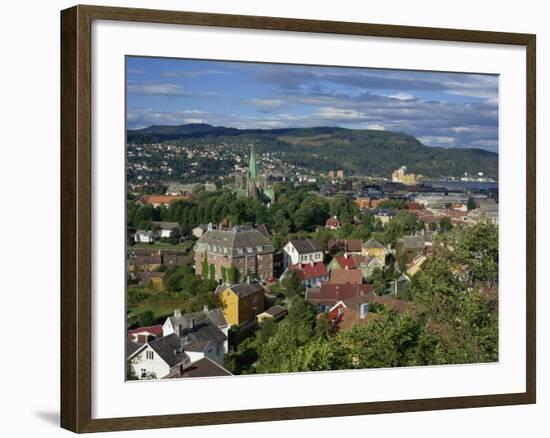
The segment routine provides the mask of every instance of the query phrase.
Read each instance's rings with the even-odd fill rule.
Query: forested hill
[[[430,177],[453,176],[462,176],[466,171],[470,174],[481,172],[490,177],[498,178],[498,154],[480,149],[451,149],[425,146],[414,137],[404,133],[374,130],[356,130],[332,127],[300,128],[262,130],[243,130],[234,128],[218,127],[205,124],[189,124],[180,126],[164,125],[156,125],[137,130],[127,130],[127,141],[131,143],[158,143],[168,141],[195,145],[199,148],[218,144],[226,146],[243,147],[255,143],[258,153],[273,152],[283,153],[286,162],[320,171],[335,169],[343,169],[348,173],[388,177],[393,170],[403,165],[407,166],[408,171]]]

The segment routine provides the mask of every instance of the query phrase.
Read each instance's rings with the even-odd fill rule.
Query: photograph
[[[245,375],[492,363],[499,361],[499,75],[453,72],[126,56],[125,65],[126,119],[126,380],[241,376]]]

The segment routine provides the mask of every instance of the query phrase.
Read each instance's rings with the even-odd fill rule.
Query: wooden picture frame
[[[76,6],[61,12],[61,334],[61,427],[76,432],[90,432],[298,419],[493,406],[536,403],[536,287],[535,283],[536,257],[535,237],[536,199],[535,117],[536,105],[536,80],[535,75],[536,35],[511,33],[294,19],[282,18],[87,6]],[[521,393],[343,404],[187,414],[98,419],[92,419],[92,271],[91,267],[92,191],[91,121],[92,113],[91,71],[92,67],[91,28],[92,20],[106,20],[303,32],[482,43],[525,46],[526,50],[526,108],[527,180],[526,291],[526,391]]]

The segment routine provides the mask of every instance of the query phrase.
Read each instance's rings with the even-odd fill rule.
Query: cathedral
[[[274,202],[274,192],[272,188],[268,188],[267,179],[266,175],[259,175],[257,169],[255,146],[252,143],[249,158],[249,162],[245,180],[242,174],[237,174],[235,178],[235,193],[239,196],[243,196],[252,197],[267,204]]]

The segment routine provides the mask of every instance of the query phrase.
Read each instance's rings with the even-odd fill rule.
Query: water
[[[428,180],[420,182],[428,186],[437,187],[441,187],[446,188],[450,190],[481,190],[498,189],[498,182],[489,182],[467,181],[433,181]]]

